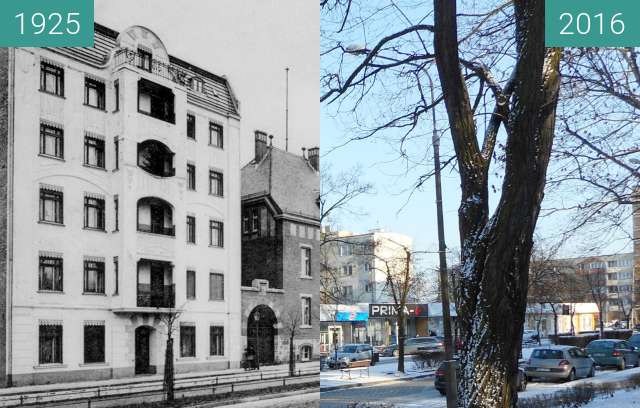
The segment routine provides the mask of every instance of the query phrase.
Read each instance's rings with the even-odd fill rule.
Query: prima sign
[[[399,312],[399,307],[394,304],[369,304],[369,318],[392,318],[398,316]],[[403,311],[403,314],[408,317],[428,317],[428,304],[406,304]]]

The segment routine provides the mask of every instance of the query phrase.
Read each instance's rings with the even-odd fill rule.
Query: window
[[[119,231],[119,196],[115,194],[114,199],[114,231]]]
[[[42,155],[54,157],[62,159],[64,156],[64,144],[63,129],[40,123],[40,154]]]
[[[180,325],[180,343],[181,357],[195,357],[196,353],[195,346],[195,326]]]
[[[195,191],[196,189],[196,169],[194,164],[187,164],[187,186],[188,190],[191,190]]]
[[[342,289],[342,294],[344,298],[350,299],[353,295],[353,287],[351,286],[343,286]]]
[[[308,345],[305,345],[301,347],[301,361],[309,361],[312,357],[312,347]]]
[[[119,259],[116,255],[113,259],[114,267],[114,295],[118,295],[119,293]]]
[[[222,126],[214,123],[210,121],[209,130],[209,144],[219,148],[223,148],[223,130]]]
[[[244,234],[248,234],[250,231],[250,220],[249,216],[246,211],[245,214],[243,217],[242,224],[243,232]]]
[[[88,364],[95,363],[105,363],[105,329],[104,325],[84,325],[84,363]]]
[[[190,243],[196,243],[196,221],[195,216],[187,216],[187,242]]]
[[[104,199],[87,196],[85,196],[84,203],[84,220],[85,218],[84,226],[85,228],[101,230],[105,230],[105,201]]]
[[[223,247],[224,245],[223,239],[224,233],[223,223],[219,221],[210,220],[210,246],[217,247]]]
[[[63,258],[46,256],[39,256],[39,290],[44,291],[53,291],[62,292],[63,288]]]
[[[350,256],[352,253],[351,249],[351,245],[347,244],[346,244],[339,246],[339,250],[340,256]]]
[[[53,325],[45,324],[40,324],[39,329],[39,364],[62,364],[63,360],[62,355],[62,325],[58,324]]]
[[[196,278],[195,271],[191,270],[188,270],[186,276],[186,280],[187,291],[186,295],[187,299],[195,299],[196,297]]]
[[[212,170],[210,170],[209,175],[209,179],[210,183],[209,187],[209,194],[221,197],[224,195],[223,188],[223,174]]]
[[[203,93],[204,89],[204,83],[202,79],[195,77],[190,80],[191,89],[197,92]]]
[[[113,111],[119,111],[119,105],[120,93],[119,80],[116,80],[114,83],[114,90],[115,106],[115,110]]]
[[[258,209],[253,209],[252,212],[252,232],[259,232],[260,228],[260,210]]]
[[[224,327],[220,326],[210,326],[210,356],[224,356]]]
[[[89,106],[94,107],[98,109],[105,110],[105,83],[91,78],[85,78],[85,98],[84,103]]]
[[[345,265],[342,267],[343,275],[351,276],[353,273],[353,266],[351,265]]]
[[[140,79],[138,83],[138,110],[139,112],[170,123],[175,123],[174,100],[174,95],[171,89],[152,82],[145,79]]]
[[[44,188],[40,188],[40,221],[61,224],[63,223],[63,193],[60,191],[56,191]]]
[[[152,70],[152,53],[146,50],[144,50],[140,48],[138,48],[138,56],[139,60],[138,63],[138,67],[144,70],[151,72]]]
[[[40,90],[51,94],[63,97],[64,95],[64,68],[58,67],[46,62],[41,62]]]
[[[119,170],[119,141],[118,137],[115,137],[114,140],[114,170]]]
[[[103,261],[84,260],[84,293],[94,293],[105,294],[105,267]]]
[[[193,139],[197,138],[196,137],[196,119],[195,115],[189,114],[187,116],[187,137]]]
[[[302,304],[302,325],[306,326],[310,326],[311,324],[311,297],[303,297],[301,298]]]
[[[224,300],[224,275],[215,273],[211,273],[209,283],[210,295],[210,299],[215,301]]]
[[[306,247],[302,247],[301,250],[301,261],[302,271],[301,271],[303,276],[311,277],[311,248]]]
[[[85,145],[84,164],[90,166],[101,168],[105,168],[105,145],[104,140],[94,137],[86,135],[85,138]]]

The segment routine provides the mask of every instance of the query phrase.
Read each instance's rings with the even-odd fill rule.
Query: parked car
[[[346,344],[338,350],[337,354],[332,352],[327,359],[327,363],[330,368],[346,368],[353,361],[372,359],[373,350],[370,344]]]
[[[595,362],[598,366],[613,366],[623,371],[627,366],[640,367],[640,354],[637,348],[633,346],[628,342],[624,340],[614,339],[593,340],[588,344],[586,350],[589,355]]]
[[[381,353],[381,356],[392,357],[390,356],[396,357],[400,354],[397,348],[397,344],[394,343],[384,348]]]
[[[640,333],[635,333],[627,340],[630,345],[632,346],[640,349]]]
[[[404,350],[404,355],[410,355],[415,354],[419,352],[431,351],[436,352],[444,352],[444,342],[436,337],[415,337],[405,341]]]
[[[446,395],[446,388],[447,384],[446,379],[446,374],[444,365],[443,361],[439,366],[435,373],[434,386],[439,392],[442,396]],[[527,377],[524,370],[519,367],[518,370],[518,376],[517,391],[525,391],[527,386]],[[459,377],[460,368],[458,360],[454,360],[455,362],[456,372]]]
[[[596,364],[584,350],[573,346],[549,346],[534,349],[529,360],[526,362],[525,371],[528,379],[537,378],[573,381],[577,378],[588,377],[593,377],[595,374],[595,368]]]
[[[539,340],[539,336],[537,330],[532,330],[527,329],[523,330],[522,342],[525,343],[529,343],[536,342]]]

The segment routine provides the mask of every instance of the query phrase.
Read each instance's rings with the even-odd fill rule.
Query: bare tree
[[[160,322],[164,325],[166,334],[164,366],[163,390],[166,395],[166,400],[169,402],[173,402],[175,398],[175,377],[173,347],[174,347],[173,338],[177,323],[184,310],[184,307],[178,308],[177,309],[172,307],[168,311],[158,315]]]
[[[353,201],[359,197],[364,195],[373,193],[373,185],[367,182],[361,180],[362,176],[362,171],[360,167],[354,167],[348,170],[344,170],[334,174],[330,166],[325,165],[321,173],[321,192],[319,197],[320,215],[320,222],[325,223],[332,217],[336,217],[341,213],[358,214],[357,210],[353,208]]]
[[[595,303],[599,313],[599,328],[600,338],[604,338],[604,315],[608,301],[607,278],[605,268],[589,268],[587,264],[581,264],[582,269],[577,273],[581,276],[593,303]]]

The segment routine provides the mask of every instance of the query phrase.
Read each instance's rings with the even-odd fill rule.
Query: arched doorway
[[[141,326],[135,329],[135,374],[154,374],[150,363],[150,338],[152,329],[147,326]]]
[[[259,305],[250,312],[247,324],[247,345],[253,347],[261,364],[273,364],[275,361],[275,337],[277,333],[275,326],[278,322],[272,309],[264,305]]]

